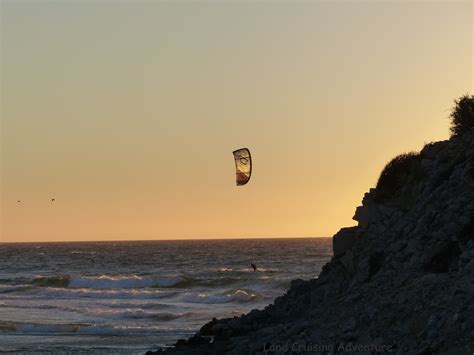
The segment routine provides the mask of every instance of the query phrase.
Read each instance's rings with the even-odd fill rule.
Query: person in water
[[[256,264],[252,261],[250,264],[251,267],[254,271],[255,273],[257,271],[257,267]]]

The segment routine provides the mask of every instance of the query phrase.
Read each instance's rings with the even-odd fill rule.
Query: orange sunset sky
[[[307,1],[303,2],[245,1],[112,1],[108,0],[20,1],[1,0],[1,231],[0,242],[26,241],[331,236],[341,227],[354,224],[351,218],[365,191],[373,187],[383,166],[397,153],[420,149],[426,142],[449,138],[449,112],[455,98],[473,90],[473,3],[469,1]],[[236,188],[232,150],[249,146],[254,160],[254,173],[248,185]]]

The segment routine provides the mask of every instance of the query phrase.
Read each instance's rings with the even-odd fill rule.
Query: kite
[[[243,148],[237,150],[233,152],[235,162],[236,170],[236,185],[241,186],[247,184],[250,179],[252,171],[252,161],[250,152],[248,148]]]

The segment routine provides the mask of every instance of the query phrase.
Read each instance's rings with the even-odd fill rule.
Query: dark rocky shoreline
[[[426,145],[420,153],[407,156],[395,161],[384,182],[366,194],[354,217],[359,226],[341,229],[333,238],[334,258],[325,266],[317,279],[307,281],[295,280],[286,294],[278,298],[263,310],[255,310],[245,315],[229,319],[212,320],[190,339],[178,341],[174,348],[152,352],[147,354],[288,354],[304,353],[323,354],[333,353],[456,354],[474,354],[474,130],[466,133],[447,140]]]

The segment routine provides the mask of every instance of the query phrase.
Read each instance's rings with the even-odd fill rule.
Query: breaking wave
[[[171,297],[177,293],[175,292],[168,292],[159,290],[147,289],[133,289],[111,290],[97,290],[84,288],[82,289],[74,289],[52,288],[46,288],[44,289],[40,289],[36,295],[48,298],[52,297],[57,298],[85,298],[83,297],[98,299],[153,299]]]
[[[152,335],[158,332],[165,333],[168,331],[172,332],[176,332],[176,329],[168,329],[164,327],[147,327],[130,324],[131,325],[102,325],[86,323],[68,324],[56,324],[30,323],[0,322],[0,332],[4,333],[8,333],[12,332],[21,334],[36,335],[92,335],[115,336],[120,335]],[[188,332],[192,329],[180,329],[184,332]]]
[[[37,276],[32,279],[26,279],[22,278],[16,279],[0,280],[0,293],[27,288],[32,286],[62,288],[81,289],[85,288],[92,289],[123,289],[146,288],[186,288],[196,286],[218,287],[231,285],[244,281],[240,276],[235,277],[229,276],[213,278],[205,278],[184,276],[156,278],[135,275],[127,276],[111,276],[107,275],[93,276],[83,276],[55,275],[53,276]]]
[[[251,291],[247,290],[238,289],[226,293],[215,295],[208,294],[202,293],[191,293],[189,292],[184,294],[181,299],[186,302],[193,303],[216,304],[222,303],[237,302],[248,302],[256,299],[259,295]]]
[[[24,284],[20,284],[18,285],[0,285],[0,293],[18,292],[19,291],[31,290],[33,286]]]
[[[175,285],[182,281],[181,277],[156,279],[147,277],[141,277],[136,275],[128,276],[118,276],[114,277],[112,276],[102,275],[97,277],[87,277],[85,276],[72,278],[70,281],[68,286],[72,288],[134,288],[157,287],[170,287]]]
[[[31,353],[39,349],[79,353],[142,354],[156,346],[165,346],[197,330],[211,319],[230,317],[263,307],[288,289],[290,281],[295,278],[310,278],[317,275],[323,262],[329,260],[332,240],[323,241],[293,240],[271,240],[219,242],[211,241],[116,242],[25,244],[0,244],[0,352]],[[255,260],[258,268],[256,273],[250,268],[249,260]],[[291,254],[294,264],[284,258]]]

